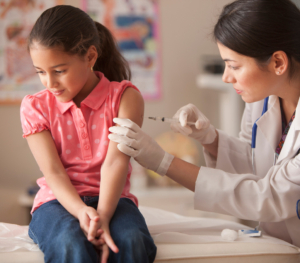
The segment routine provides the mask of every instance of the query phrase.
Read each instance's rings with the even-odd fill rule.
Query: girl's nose
[[[57,83],[58,84],[55,78],[54,78],[50,76],[49,76],[47,80],[47,88],[50,89],[57,87]]]

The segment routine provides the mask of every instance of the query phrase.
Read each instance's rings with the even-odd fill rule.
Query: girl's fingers
[[[90,225],[87,238],[88,238],[89,241],[93,241],[96,237],[96,233],[97,233],[98,226],[97,222],[96,222],[92,220],[90,221]]]
[[[104,245],[102,249],[101,262],[102,263],[106,263],[109,255],[109,249],[107,245]]]
[[[103,233],[104,232],[103,229],[101,229],[101,228],[97,230],[97,232],[96,237],[100,237]]]
[[[105,243],[104,239],[95,239],[92,241],[91,242],[93,245],[94,246],[99,250],[102,250],[103,245],[105,245]]]
[[[105,244],[105,240],[101,238],[100,239],[96,239],[97,241],[97,245],[101,246],[100,247],[104,245]]]
[[[105,241],[107,245],[114,253],[118,253],[119,251],[118,247],[115,244],[109,233],[106,233],[104,236]]]
[[[80,221],[80,226],[86,236],[88,235],[89,228],[90,222],[90,220],[88,216],[86,214],[83,219],[83,220]]]
[[[95,216],[90,222],[89,230],[88,231],[88,235],[87,237],[89,241],[93,241],[97,236],[97,233],[99,229],[99,224],[98,222],[100,218],[98,217],[100,216]]]

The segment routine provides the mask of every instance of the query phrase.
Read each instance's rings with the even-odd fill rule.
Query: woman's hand
[[[109,134],[108,138],[113,141],[119,143],[117,147],[120,151],[129,156],[134,157],[135,160],[143,166],[160,174],[161,175],[165,175],[174,157],[163,150],[157,143],[154,139],[141,130],[141,128],[135,123],[128,119],[113,118],[113,121],[120,126],[114,126],[109,128],[109,131],[113,134]]]
[[[189,136],[197,140],[202,144],[211,144],[215,139],[217,135],[214,126],[211,125],[209,120],[206,117],[197,107],[192,104],[189,104],[179,109],[173,117],[179,119],[179,123],[172,123],[171,128],[173,131],[178,132],[186,136]],[[195,122],[195,125],[189,126],[186,122]]]

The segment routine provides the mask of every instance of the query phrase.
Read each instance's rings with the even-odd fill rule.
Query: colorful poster
[[[88,13],[94,20],[98,21],[107,27],[113,34],[124,57],[129,63],[132,73],[132,83],[138,87],[142,93],[145,99],[156,99],[160,98],[160,65],[159,50],[158,9],[157,2],[153,0],[82,0],[82,9]]]
[[[19,103],[24,96],[28,94],[32,94],[40,91],[43,87],[32,64],[27,48],[27,38],[36,20],[44,10],[57,4],[61,4],[63,0],[1,0],[0,3],[0,83],[0,103]]]

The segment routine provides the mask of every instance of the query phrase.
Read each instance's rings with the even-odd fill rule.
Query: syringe
[[[159,120],[163,122],[172,123],[180,123],[179,120],[180,119],[175,118],[159,117],[149,117],[148,118],[157,121],[155,120]],[[187,122],[187,124],[191,125],[195,125],[195,122]]]

